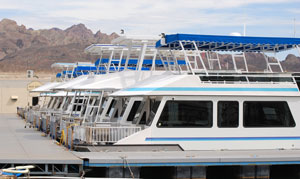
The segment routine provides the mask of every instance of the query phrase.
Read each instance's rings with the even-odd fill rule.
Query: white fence
[[[107,143],[114,143],[137,132],[141,131],[141,127],[130,127],[126,126],[118,127],[106,127],[103,126],[99,127],[85,127],[85,133],[86,143],[90,144]]]

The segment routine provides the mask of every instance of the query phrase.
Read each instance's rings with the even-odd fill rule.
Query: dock
[[[217,177],[221,174],[230,177],[238,175],[238,178],[271,178],[272,175],[276,176],[283,170],[290,171],[285,175],[298,176],[300,173],[300,150],[257,150],[219,151],[182,151],[178,147],[170,146],[156,146],[152,147],[140,146],[136,147],[128,146],[94,146],[86,147],[88,151],[82,152],[69,150],[63,146],[57,145],[56,141],[44,136],[43,133],[34,128],[24,128],[25,122],[15,114],[0,114],[0,138],[1,142],[0,153],[0,169],[21,165],[36,165],[35,169],[31,171],[31,175],[80,176],[84,170],[87,176],[129,178],[133,176],[136,178],[143,178],[147,176],[158,177],[157,174],[166,178],[212,178]]]
[[[0,114],[0,139],[1,143],[0,152],[0,168],[7,168],[11,166],[15,166],[27,164],[33,164],[37,166],[32,172],[32,174],[49,175],[56,174],[65,175],[73,173],[75,176],[79,171],[82,166],[82,160],[77,157],[72,153],[65,148],[56,144],[56,141],[50,139],[50,138],[42,136],[42,133],[32,128],[24,128],[25,122],[19,118],[16,114]]]

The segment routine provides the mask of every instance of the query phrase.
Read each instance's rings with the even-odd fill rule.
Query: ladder
[[[197,45],[196,45],[195,41],[189,42],[188,43],[193,46],[195,50],[189,51],[184,49],[183,41],[179,41],[182,51],[184,55],[184,57],[187,67],[191,72],[194,76],[195,74],[195,70],[199,70],[200,69],[197,62],[197,60],[198,58],[200,62],[202,66],[201,70],[202,69],[208,76],[208,72],[205,65],[200,52]]]
[[[263,51],[262,53],[265,59],[267,67],[267,71],[272,72],[273,72],[272,66],[278,66],[280,70],[280,72],[283,72],[283,69],[280,62],[276,57],[277,56],[274,56],[275,62],[271,62],[269,61],[270,57],[268,57]]]
[[[248,72],[248,67],[246,59],[245,54],[243,51],[241,54],[236,54],[232,53],[232,57],[234,69],[236,71],[240,70],[244,72]],[[242,58],[244,63],[245,69],[241,68],[238,68],[236,62],[237,58]]]
[[[161,61],[162,61],[162,64],[166,71],[181,71],[181,70],[177,62],[177,58],[170,49],[169,51],[164,51],[165,54],[161,54],[163,53],[160,51],[157,52]]]
[[[83,119],[83,123],[87,122],[87,119],[90,119],[96,115],[96,113],[98,110],[99,104],[97,103],[101,101],[100,100],[102,94],[100,92],[99,95],[96,97],[92,97],[91,94],[92,96],[92,91],[89,91],[89,95],[86,108],[85,111],[84,117]],[[91,122],[95,122],[93,121],[88,121]],[[94,120],[93,118],[92,120]]]
[[[121,65],[123,54],[123,50],[121,50],[120,56],[119,58],[115,58],[115,53],[112,49],[109,59],[108,64],[106,69],[106,73],[114,72],[119,71],[120,71]],[[114,62],[117,62],[117,66],[116,66]],[[113,69],[115,70],[112,70]]]
[[[206,55],[208,62],[209,69],[213,70],[214,68],[214,62],[218,62],[217,63],[220,71],[221,69],[221,67],[218,53],[216,52],[208,51],[207,50]],[[213,54],[215,54],[215,58],[213,58]]]

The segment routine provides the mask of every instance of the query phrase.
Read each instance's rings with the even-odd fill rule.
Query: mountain
[[[23,25],[18,25],[15,21],[8,19],[2,19],[0,22],[0,72],[23,72],[28,69],[36,71],[51,72],[52,70],[50,67],[52,63],[61,62],[96,61],[96,57],[84,53],[84,49],[88,46],[94,43],[110,43],[112,39],[119,37],[116,33],[108,34],[103,33],[99,30],[95,34],[83,24],[74,25],[64,30],[57,28],[34,30],[31,28],[27,28]],[[266,62],[262,54],[258,53],[245,53],[249,71],[264,71],[266,68]],[[281,63],[285,71],[300,71],[300,58],[290,54]],[[229,54],[219,54],[222,69],[233,69],[233,65],[232,56]],[[242,59],[237,59],[237,67],[244,67],[244,63]],[[274,67],[274,71],[278,71],[278,67]]]
[[[98,31],[95,34],[83,24],[74,25],[64,30],[57,28],[38,30],[34,30],[30,28],[27,29],[24,25],[18,25],[15,21],[8,19],[4,19],[0,21],[0,72],[13,72],[24,71],[28,69],[39,71],[51,71],[50,65],[56,62],[68,62],[89,61],[96,60],[92,58],[96,58],[84,53],[84,49],[88,46],[94,43],[110,43],[112,39],[119,37],[115,32],[109,35]]]

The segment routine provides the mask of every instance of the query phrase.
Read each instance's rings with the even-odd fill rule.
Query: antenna
[[[295,26],[296,22],[296,18],[294,18],[294,38],[296,35],[296,24]]]

